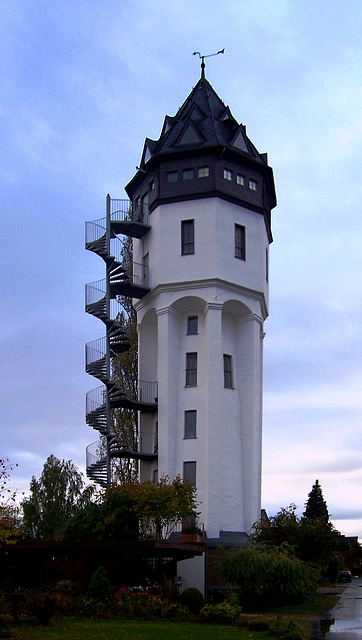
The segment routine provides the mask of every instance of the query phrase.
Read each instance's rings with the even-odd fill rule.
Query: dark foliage
[[[180,602],[181,606],[185,607],[193,614],[198,614],[200,611],[204,604],[204,599],[201,592],[196,588],[188,588],[181,593],[180,598]]]
[[[305,505],[305,510],[303,514],[304,518],[311,520],[318,520],[325,523],[329,522],[329,514],[326,502],[324,501],[322,490],[318,480],[318,478],[312,488],[311,492],[308,495],[308,499]]]

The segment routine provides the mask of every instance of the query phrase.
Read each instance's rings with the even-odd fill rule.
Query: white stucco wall
[[[218,537],[220,530],[249,531],[260,513],[261,456],[262,358],[262,325],[267,312],[268,286],[266,279],[265,256],[268,244],[263,216],[215,198],[191,202],[164,205],[155,210],[150,217],[152,228],[142,241],[135,241],[134,260],[140,263],[145,252],[149,252],[151,292],[135,304],[138,316],[139,342],[139,371],[141,379],[158,380],[158,413],[151,419],[158,422],[159,444],[157,463],[141,463],[143,480],[158,464],[158,475],[168,475],[170,479],[183,474],[183,461],[197,461],[197,492],[201,515],[208,537]],[[195,255],[181,256],[181,219],[195,219]],[[198,352],[198,378],[196,387],[185,387],[185,362],[187,352]],[[246,261],[234,257],[234,223],[246,226]],[[197,410],[197,438],[184,439],[184,411]],[[234,389],[224,388],[223,353],[233,356]],[[191,315],[198,315],[198,335],[187,335],[187,318]],[[140,430],[150,423],[150,417],[140,415]]]

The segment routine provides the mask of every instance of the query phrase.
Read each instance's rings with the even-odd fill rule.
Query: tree
[[[71,516],[84,506],[89,503],[94,491],[94,485],[85,486],[82,475],[72,461],[59,460],[51,454],[46,460],[39,481],[33,475],[30,485],[30,496],[22,501],[21,505],[23,512],[24,527],[27,535],[36,540],[50,540],[59,538],[60,530]]]
[[[292,548],[299,559],[317,566],[325,576],[340,554],[342,538],[340,534],[331,523],[319,518],[312,519],[296,517],[296,504],[292,504],[286,508],[283,508],[274,516],[255,525],[250,541],[251,545],[263,543],[277,548],[286,543]]]
[[[8,458],[0,458],[0,546],[4,544],[13,544],[16,542],[16,538],[20,535],[20,520],[19,507],[16,502],[16,491],[9,488],[8,484],[10,480],[10,472],[14,469]]]
[[[329,514],[326,502],[324,501],[322,490],[318,480],[318,478],[312,488],[311,492],[308,495],[308,499],[305,505],[305,510],[303,514],[304,518],[312,521],[317,520],[321,521],[326,523],[329,522]]]
[[[196,489],[189,483],[184,483],[179,476],[170,483],[167,477],[161,478],[157,485],[150,481],[141,483],[131,480],[119,485],[112,485],[103,492],[99,505],[89,505],[79,512],[68,522],[63,534],[64,540],[142,540],[152,537],[159,539],[165,539],[177,525],[187,518],[197,516]]]
[[[298,558],[288,544],[284,543],[279,546],[257,545],[253,547],[225,551],[221,564],[221,570],[224,577],[229,583],[238,585],[241,589],[242,600],[249,606],[264,606],[288,604],[301,602],[315,594],[319,573],[309,565]]]

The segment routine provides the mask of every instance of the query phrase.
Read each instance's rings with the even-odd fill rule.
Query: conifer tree
[[[329,523],[329,514],[326,502],[325,502],[320,484],[318,478],[312,488],[311,492],[308,495],[308,499],[305,505],[305,510],[303,514],[304,518],[313,521],[318,520],[322,522]]]

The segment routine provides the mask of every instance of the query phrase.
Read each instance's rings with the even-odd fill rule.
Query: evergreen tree
[[[318,520],[322,522],[329,523],[329,514],[326,502],[324,501],[322,490],[318,480],[318,478],[312,488],[311,492],[308,495],[308,500],[305,505],[305,511],[303,514],[304,518],[313,521]]]

